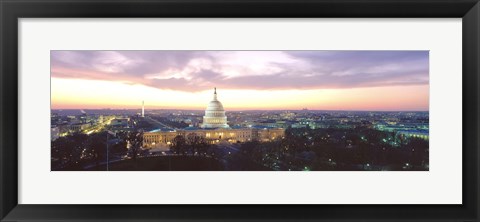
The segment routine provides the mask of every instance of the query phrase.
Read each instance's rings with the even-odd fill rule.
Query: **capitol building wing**
[[[208,141],[213,144],[221,142],[237,143],[239,142],[258,141],[265,142],[274,140],[283,137],[285,131],[283,128],[259,127],[230,127],[228,124],[226,115],[222,104],[217,97],[216,87],[214,90],[213,100],[208,103],[203,120],[201,128],[189,127],[182,129],[177,129],[173,131],[153,131],[144,133],[143,140],[143,147],[148,148],[168,148],[168,147],[176,136],[180,135],[186,137],[191,133],[204,138]]]

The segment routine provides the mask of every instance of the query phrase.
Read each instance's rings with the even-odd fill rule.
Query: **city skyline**
[[[429,102],[428,51],[51,51],[52,97],[51,109],[138,109],[143,99],[147,110],[160,109],[201,110],[210,97],[213,86],[219,89],[219,96],[225,103],[226,109],[231,111],[252,110],[300,110],[304,108],[312,110],[379,111],[428,111]]]

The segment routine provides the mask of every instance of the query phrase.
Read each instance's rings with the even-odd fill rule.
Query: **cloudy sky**
[[[227,110],[258,109],[299,109],[303,108],[333,110],[428,110],[429,90],[429,51],[51,51],[52,100],[52,109],[81,108],[137,108],[144,99],[147,108],[203,109],[211,98],[213,87],[217,87],[220,99]]]

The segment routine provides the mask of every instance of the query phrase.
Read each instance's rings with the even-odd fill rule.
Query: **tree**
[[[208,151],[209,151],[210,145],[205,138],[201,137],[200,140],[199,144],[198,145],[198,151],[200,154],[201,155],[207,155]]]
[[[170,150],[175,153],[177,154],[181,154],[183,155],[186,148],[186,141],[183,135],[177,135],[172,141],[170,146]]]
[[[76,169],[80,169],[81,155],[83,150],[85,146],[85,143],[87,136],[83,134],[77,134],[70,135],[66,137],[61,137],[51,143],[52,147],[51,146],[52,162],[52,167],[60,169],[65,168]]]
[[[105,156],[106,152],[106,143],[109,141],[106,141],[106,136],[103,132],[102,134],[93,134],[88,137],[86,143],[86,149],[87,153],[93,154],[93,158],[97,166],[99,165],[100,160],[106,158]]]
[[[194,152],[199,152],[199,150],[200,146],[204,146],[201,144],[206,143],[204,138],[194,133],[191,133],[187,135],[187,143],[189,147],[192,154],[193,155],[196,153]]]
[[[141,149],[141,147],[143,143],[143,132],[141,131],[137,131],[139,132],[132,131],[134,132],[129,132],[127,136],[128,151],[132,157],[132,159],[136,160],[137,156]]]
[[[406,147],[411,154],[410,161],[411,159],[411,164],[417,166],[424,166],[429,160],[429,151],[428,142],[425,140],[418,138],[411,138],[407,146]]]
[[[51,150],[52,168],[62,168],[69,164],[71,159],[70,154],[72,153],[73,149],[73,144],[71,140],[67,139],[67,137],[61,137],[51,142]]]

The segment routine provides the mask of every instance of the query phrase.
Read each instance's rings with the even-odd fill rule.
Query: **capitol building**
[[[209,103],[205,111],[205,114],[203,118],[202,128],[230,128],[227,123],[227,118],[222,104],[217,98],[216,88],[214,88],[214,91],[213,100],[209,102]]]
[[[209,143],[214,144],[222,142],[237,143],[252,141],[266,142],[281,138],[284,136],[285,130],[282,128],[256,127],[230,127],[228,124],[226,113],[222,104],[218,99],[216,88],[214,88],[213,99],[208,104],[203,117],[203,121],[199,128],[195,127],[190,127],[168,131],[159,131],[145,132],[143,138],[143,148],[167,148],[176,136],[180,135],[186,137],[191,134],[205,138]]]

